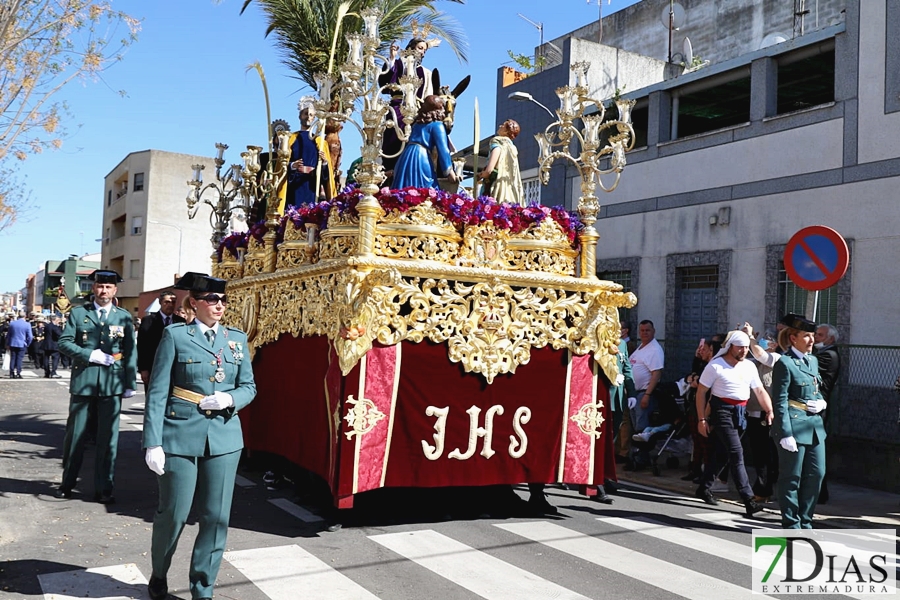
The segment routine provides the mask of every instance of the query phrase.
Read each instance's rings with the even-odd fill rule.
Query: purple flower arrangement
[[[237,258],[239,257],[239,249],[247,249],[248,245],[248,232],[235,232],[225,237],[220,243],[217,249],[217,257],[219,262],[222,261],[224,252],[228,252],[232,257]]]
[[[461,233],[467,225],[475,225],[490,221],[499,229],[509,230],[511,234],[519,234],[534,225],[538,225],[546,218],[551,218],[560,226],[573,246],[577,248],[577,235],[584,227],[577,216],[566,211],[562,206],[546,207],[536,203],[523,207],[510,203],[501,203],[488,196],[472,197],[466,194],[451,193],[431,188],[419,188],[410,187],[396,190],[381,188],[375,197],[386,212],[394,210],[405,212],[429,200]],[[349,213],[356,217],[356,207],[363,194],[357,187],[349,186],[331,201],[337,204],[340,214]]]
[[[386,212],[406,212],[428,200],[447,218],[461,234],[467,225],[475,225],[491,221],[497,229],[508,230],[513,236],[539,224],[547,218],[553,219],[561,228],[574,248],[578,248],[578,234],[584,227],[576,214],[570,213],[561,206],[548,207],[535,203],[524,207],[510,203],[501,203],[488,196],[472,197],[466,194],[451,193],[436,189],[409,187],[395,190],[381,187],[375,198]],[[276,245],[283,240],[285,229],[290,222],[295,229],[303,229],[306,223],[315,223],[320,231],[326,229],[329,213],[336,206],[339,214],[358,217],[357,206],[363,195],[357,186],[348,186],[331,200],[288,208],[277,230]],[[265,220],[252,225],[247,233],[230,235],[224,239],[218,250],[219,260],[225,249],[236,257],[238,247],[246,248],[250,237],[261,242],[266,231]]]

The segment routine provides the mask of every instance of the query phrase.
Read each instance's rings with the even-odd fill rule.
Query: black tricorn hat
[[[807,332],[816,332],[816,323],[801,315],[789,313],[782,318],[780,322],[785,326]]]
[[[223,279],[212,277],[204,273],[188,272],[180,278],[174,286],[176,289],[187,290],[197,293],[204,293],[208,292],[225,294],[226,281]]]
[[[109,283],[116,284],[123,281],[120,275],[115,270],[102,269],[98,269],[89,274],[89,279],[97,283]]]

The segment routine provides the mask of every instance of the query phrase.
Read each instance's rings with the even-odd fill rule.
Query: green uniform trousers
[[[112,493],[114,486],[114,474],[117,452],[121,403],[121,396],[96,397],[71,395],[70,399],[69,410],[63,449],[63,476],[61,488],[70,490],[75,487],[82,464],[84,454],[89,412],[92,406],[98,418],[94,474],[94,490],[97,494]]]
[[[193,598],[211,597],[225,548],[237,469],[241,450],[231,453],[211,456],[195,457],[166,454],[165,473],[158,478],[159,488],[159,507],[154,518],[151,550],[153,575],[162,578],[166,577],[181,534],[196,496],[199,531],[194,545],[189,576],[191,594]]]
[[[824,442],[814,436],[812,445],[798,444],[798,452],[789,452],[779,445],[777,449],[779,458],[778,491],[778,499],[782,517],[782,528],[787,529],[812,529],[813,516],[819,496],[821,485],[825,472],[826,455]]]

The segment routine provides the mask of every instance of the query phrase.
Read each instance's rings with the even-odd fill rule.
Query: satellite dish
[[[765,36],[760,44],[760,49],[787,41],[790,37],[785,34],[780,32],[774,32]]]
[[[692,44],[689,38],[685,36],[683,44],[683,59],[686,67],[691,67],[693,60],[693,53]]]
[[[664,27],[668,29],[670,25],[670,11],[671,9],[673,26],[676,30],[683,26],[685,21],[685,8],[677,2],[665,5],[661,13],[661,21]]]

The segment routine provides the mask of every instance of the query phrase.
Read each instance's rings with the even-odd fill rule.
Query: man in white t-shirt
[[[761,382],[755,365],[745,359],[749,351],[750,341],[748,335],[741,331],[733,331],[728,334],[722,349],[708,364],[701,375],[697,389],[696,406],[699,417],[698,431],[701,435],[708,436],[713,430],[717,443],[727,451],[732,478],[745,505],[747,517],[763,509],[755,500],[745,468],[739,430],[743,409],[750,397],[751,392],[755,394],[766,417],[766,421],[771,424],[773,416],[771,401]],[[703,477],[694,495],[709,504],[718,503],[710,491],[718,466],[711,462],[705,466]]]
[[[661,378],[664,365],[664,351],[655,338],[655,329],[652,321],[644,320],[639,323],[639,336],[642,343],[629,357],[632,369],[632,375],[636,391],[636,396],[628,399],[628,405],[632,418],[632,424],[635,432],[641,432],[649,426],[650,415],[655,406],[652,395]]]

